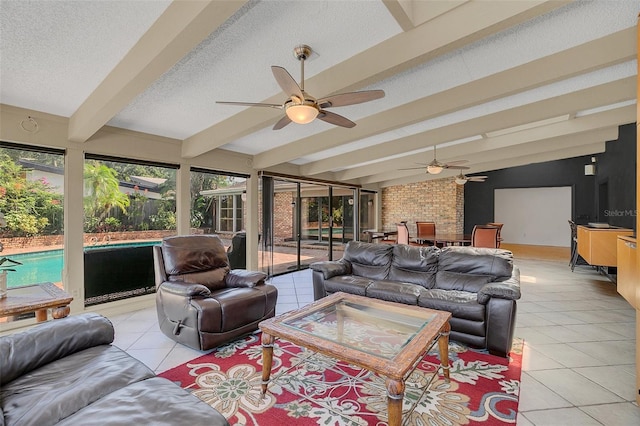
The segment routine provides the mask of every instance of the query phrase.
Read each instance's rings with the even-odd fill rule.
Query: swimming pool
[[[63,249],[50,250],[6,256],[23,264],[15,267],[16,271],[8,273],[7,278],[7,284],[8,288],[16,287],[44,282],[58,282],[62,281],[63,258]],[[148,241],[146,242],[118,243],[104,245],[86,246],[85,250],[108,248],[129,247],[154,245],[160,242]]]

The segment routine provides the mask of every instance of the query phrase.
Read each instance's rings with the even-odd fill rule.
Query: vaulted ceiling
[[[77,142],[88,141],[102,126],[113,126],[181,140],[183,157],[190,158],[215,150],[247,154],[253,168],[382,187],[456,175],[455,169],[431,176],[422,169],[404,170],[432,160],[435,144],[439,161],[468,160],[469,174],[532,163],[604,152],[606,141],[617,139],[618,126],[636,121],[636,21],[640,8],[640,0],[596,1],[389,0],[237,1],[32,1],[0,0],[0,103],[69,117],[68,139]],[[314,51],[305,66],[305,91],[318,98],[342,92],[383,89],[386,97],[366,103],[330,109],[358,123],[350,130],[318,120],[306,125],[291,124],[278,131],[271,128],[285,114],[279,109],[222,105],[215,101],[283,103],[287,98],[271,73],[271,65],[280,65],[300,82],[300,64],[293,54],[293,47],[307,43]]]

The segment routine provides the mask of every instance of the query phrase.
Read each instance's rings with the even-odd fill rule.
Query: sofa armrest
[[[43,323],[25,331],[6,336],[0,337],[0,386],[42,366],[72,354],[92,347],[112,344],[114,337],[114,330],[110,321],[106,318],[94,313],[86,313]]]
[[[309,268],[315,271],[322,273],[325,280],[340,275],[346,275],[351,273],[350,263],[342,260],[336,261],[328,261],[316,262],[309,265]]]
[[[478,303],[487,304],[490,298],[495,297],[510,300],[517,300],[521,298],[520,281],[520,273],[518,268],[514,266],[511,278],[504,281],[497,281],[488,283],[479,290],[477,296]]]
[[[166,281],[161,284],[159,288],[164,292],[170,293],[175,295],[187,297],[210,297],[211,291],[207,287],[201,284],[197,284],[178,281]]]
[[[267,276],[264,272],[254,271],[250,271],[242,269],[232,269],[226,276],[225,280],[227,287],[234,288],[252,288],[259,284],[263,283]]]

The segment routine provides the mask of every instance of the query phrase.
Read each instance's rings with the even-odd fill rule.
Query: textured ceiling
[[[256,169],[295,171],[299,174],[380,187],[435,178],[421,170],[398,170],[431,160],[437,143],[439,161],[468,160],[471,173],[604,151],[604,141],[617,139],[617,126],[635,121],[636,21],[640,8],[640,0],[596,1],[374,1],[236,1],[200,2],[140,1],[0,1],[0,103],[70,117],[69,139],[87,141],[101,126],[108,125],[182,140],[184,157],[194,157],[213,150],[229,150],[248,155]],[[354,90],[383,89],[387,97],[373,102],[332,109],[358,123],[354,129],[339,128],[318,120],[306,125],[290,125],[276,132],[270,129],[283,113],[275,109],[221,105],[214,101],[232,101],[282,103],[287,99],[273,78],[270,65],[283,66],[299,82],[301,66],[292,53],[293,47],[303,42],[315,50],[305,67],[305,90],[316,97]]]

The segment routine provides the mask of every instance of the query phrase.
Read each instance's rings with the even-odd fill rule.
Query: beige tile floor
[[[517,424],[542,426],[589,425],[625,426],[640,425],[640,409],[635,402],[635,312],[625,300],[616,293],[615,285],[588,266],[578,266],[572,274],[566,260],[547,261],[521,258],[515,261],[520,268],[523,298],[519,301],[516,334],[525,340],[519,410]],[[110,317],[116,328],[116,344],[157,372],[161,372],[197,357],[203,353],[177,344],[163,335],[158,329],[155,308]],[[313,300],[310,270],[275,277],[271,282],[279,288],[278,314],[305,305]]]

